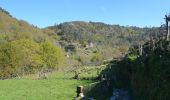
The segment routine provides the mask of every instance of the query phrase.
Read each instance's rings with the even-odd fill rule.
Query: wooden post
[[[155,41],[153,37],[151,35],[150,40],[150,49],[153,50],[155,49]]]
[[[143,48],[142,43],[140,49],[141,49],[140,52],[141,50],[140,55],[144,54],[143,53]]]
[[[151,51],[152,48],[152,37],[151,33],[149,33],[150,38],[149,45]]]
[[[141,56],[143,52],[142,44],[140,42],[139,45],[139,49],[138,47],[139,51],[139,55]]]
[[[168,17],[169,16],[165,15],[166,25],[167,36],[166,37],[167,41],[169,38],[169,28]]]
[[[83,92],[84,88],[83,86],[77,86],[77,97],[82,97],[80,98],[84,97],[84,96]]]
[[[153,39],[152,44],[153,48],[152,46],[152,50],[155,50],[155,40]]]

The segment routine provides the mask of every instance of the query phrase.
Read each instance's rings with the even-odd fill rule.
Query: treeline
[[[82,44],[87,44],[91,42],[97,45],[108,45],[112,47],[123,46],[129,46],[137,44],[139,42],[148,40],[150,35],[160,34],[159,33],[159,29],[155,27],[151,28],[142,28],[127,26],[128,27],[116,25],[110,25],[102,23],[94,22],[86,22],[78,21],[74,21],[72,22],[68,22],[62,23],[58,25],[55,25],[47,28],[52,29],[57,33],[57,34],[61,36],[61,40],[70,41],[68,42],[73,41],[71,42],[77,41]]]
[[[4,9],[0,7],[0,12],[3,12],[9,16],[12,17],[12,16],[9,12]]]

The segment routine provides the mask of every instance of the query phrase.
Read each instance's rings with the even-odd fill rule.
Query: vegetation
[[[92,43],[98,45],[107,45],[113,47],[119,46],[118,47],[126,45],[130,46],[135,44],[139,42],[140,41],[144,41],[149,39],[149,35],[155,35],[155,34],[159,35],[159,31],[158,28],[143,28],[133,27],[127,26],[127,27],[116,25],[109,25],[102,23],[92,22],[88,22],[75,21],[71,22],[67,22],[57,25],[49,27],[47,28],[54,30],[60,37],[61,35],[61,39],[69,42],[71,41],[73,42],[77,41],[81,44],[88,44]]]
[[[160,37],[160,33],[159,28],[155,27],[149,28],[141,28],[129,26],[109,25],[103,23],[93,22],[80,22],[82,21],[67,22],[41,29],[29,24],[22,20],[18,20],[10,15],[11,14],[0,7],[0,79],[8,79],[0,82],[1,87],[0,90],[0,99],[7,100],[11,99],[16,100],[20,99],[45,100],[52,100],[56,99],[63,100],[68,100],[76,96],[75,91],[77,85],[85,85],[85,94],[87,98],[90,97],[100,100],[104,100],[110,96],[113,88],[127,88],[130,92],[132,99],[137,100],[166,100],[170,99],[170,83],[169,79],[170,75],[170,60],[169,62],[170,54],[170,41]],[[138,53],[142,50],[142,53]],[[57,69],[57,72],[53,71]],[[99,66],[103,64],[106,65]]]
[[[117,78],[112,80],[115,80],[114,87],[123,88],[127,88],[131,91],[132,99],[137,100],[161,100],[165,100],[170,99],[169,92],[170,94],[170,87],[169,89],[170,84],[169,77],[169,68],[170,64],[169,59],[170,55],[170,51],[169,47],[170,41],[164,40],[165,39],[160,39],[155,42],[155,48],[153,49],[152,50],[152,46],[148,44],[149,43],[144,44],[145,48],[143,48],[144,52],[142,56],[140,56],[133,51],[126,57],[123,60],[119,61],[113,61],[111,67],[112,71],[111,69],[108,74],[107,71],[102,71],[111,77],[115,76]]]
[[[92,65],[101,64],[102,60],[112,59],[113,57],[116,58],[122,57],[126,54],[128,53],[128,49],[132,46],[138,44],[138,41],[142,43],[148,40],[150,35],[154,36],[155,34],[159,35],[159,31],[158,28],[143,28],[133,27],[127,26],[127,27],[116,25],[108,25],[103,23],[91,22],[74,21],[72,22],[67,22],[45,28],[46,29],[53,30],[59,36],[59,40],[61,47],[66,49],[64,50],[67,52],[74,51],[74,55],[79,56],[81,57],[79,58],[85,58],[83,62],[85,62],[82,64],[88,65]]]
[[[14,77],[26,74],[34,73],[40,71],[48,71],[46,70],[62,67],[64,63],[64,56],[63,52],[58,46],[53,43],[57,36],[51,31],[47,30],[43,30],[43,33],[41,30],[34,27],[30,25],[24,21],[18,21],[17,19],[13,18],[3,10],[0,10],[0,70],[0,79],[5,79]]]

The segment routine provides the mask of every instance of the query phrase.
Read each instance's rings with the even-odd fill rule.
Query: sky
[[[164,21],[163,19],[166,13],[167,15],[170,11],[170,0],[0,0],[0,7],[1,7],[7,10],[13,16],[18,19],[21,19],[26,21],[41,28],[42,28],[56,24],[72,21],[86,21],[103,22],[107,24],[117,24],[127,26],[149,27],[156,26],[160,26]]]

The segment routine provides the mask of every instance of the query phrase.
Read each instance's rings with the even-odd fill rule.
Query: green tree
[[[50,68],[57,68],[61,67],[64,63],[64,56],[61,49],[57,47],[52,43],[51,42],[46,40],[45,42],[41,44],[42,58],[43,61],[45,65],[45,67]]]
[[[22,39],[18,40],[14,41],[13,40],[12,45],[17,48],[16,54],[19,55],[20,59],[19,58],[20,66],[20,71],[26,72],[30,72],[28,71],[32,72],[33,69],[37,69],[38,67],[43,65],[43,62],[41,58],[41,54],[40,56],[41,53],[39,44],[33,41],[34,40],[26,39]]]
[[[12,76],[15,76],[15,73],[17,69],[20,64],[19,60],[20,58],[18,54],[17,49],[14,45],[11,44],[13,43],[4,42],[6,43],[0,43],[0,77],[3,79],[8,78]]]

